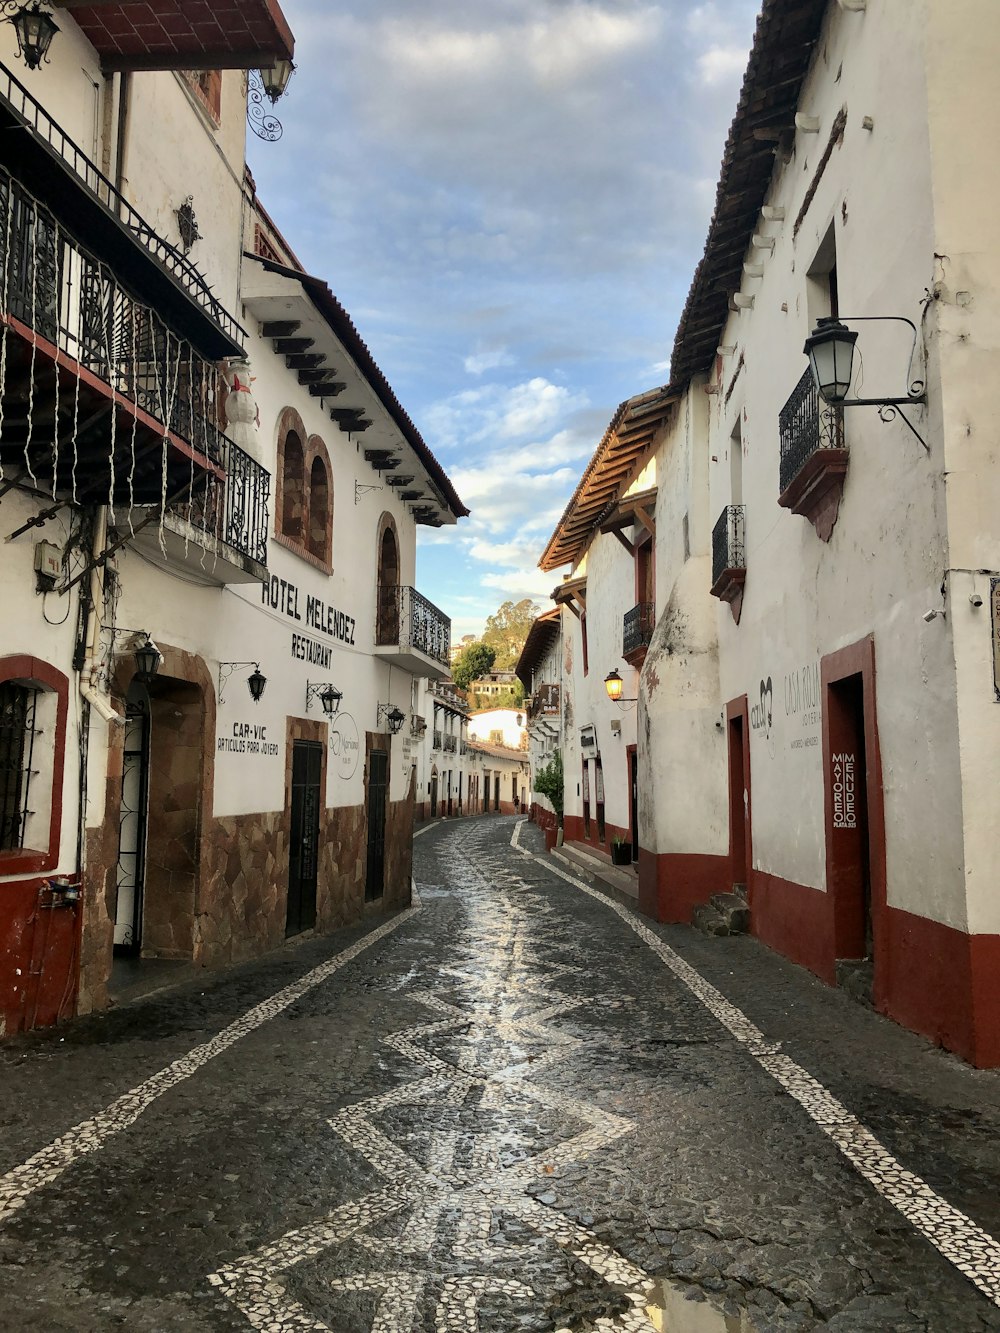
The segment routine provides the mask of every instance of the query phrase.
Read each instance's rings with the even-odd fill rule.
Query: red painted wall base
[[[730,890],[728,856],[673,853],[655,854],[642,849],[639,858],[639,910],[661,922],[690,924],[694,907],[708,901],[715,894]]]

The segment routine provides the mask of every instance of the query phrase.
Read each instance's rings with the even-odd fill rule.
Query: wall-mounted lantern
[[[49,13],[42,10],[37,0],[29,4],[21,4],[19,0],[3,0],[3,8],[9,12],[13,11],[8,21],[13,25],[18,43],[18,53],[29,69],[37,69],[43,61],[48,62],[48,52],[53,38],[60,30]]]
[[[264,91],[273,105],[284,95],[291,77],[295,69],[294,63],[290,59],[284,58],[276,58],[270,65],[262,66],[259,72]]]
[[[218,700],[220,706],[224,701],[224,692],[226,683],[231,675],[236,671],[250,667],[254,667],[247,680],[248,689],[252,699],[256,704],[260,701],[267,683],[267,678],[261,673],[259,663],[252,661],[219,661],[219,677]]]
[[[377,726],[384,721],[387,725],[391,734],[398,734],[405,720],[405,715],[396,705],[378,704]]]
[[[900,409],[905,404],[926,404],[925,381],[918,379],[909,380],[918,335],[916,324],[904,316],[847,316],[855,322],[896,322],[905,324],[911,329],[913,337],[907,369],[907,387],[905,396],[848,397],[853,379],[853,362],[858,333],[852,331],[837,315],[819,319],[813,332],[806,340],[803,350],[809,359],[810,367],[818,395],[827,404],[834,407],[875,406],[882,422],[889,422],[898,415],[924,447],[929,450],[927,443]]]
[[[604,679],[606,691],[610,700],[618,705],[624,711],[638,703],[638,698],[623,698],[623,681],[617,669],[613,669]]]
[[[147,683],[153,679],[163,661],[163,658],[158,648],[147,633],[143,630],[144,640],[135,650],[136,674],[140,681]]]
[[[312,699],[318,697],[325,716],[333,716],[338,710],[344,694],[332,683],[313,683],[307,682],[306,697],[306,712],[309,712]]]

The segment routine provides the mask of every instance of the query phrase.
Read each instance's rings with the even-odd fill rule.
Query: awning
[[[257,69],[279,58],[292,59],[295,41],[277,0],[159,0],[96,0],[51,0],[57,8],[67,9],[98,53],[104,71],[184,69]]]

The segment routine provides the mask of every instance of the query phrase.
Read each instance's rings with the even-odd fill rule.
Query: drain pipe
[[[92,558],[94,562],[90,577],[88,619],[84,660],[81,667],[79,690],[81,696],[98,714],[106,722],[124,725],[126,718],[112,708],[98,688],[97,671],[97,641],[99,626],[98,608],[103,601],[102,567],[98,562],[104,550],[107,538],[107,507],[100,506],[93,539]]]

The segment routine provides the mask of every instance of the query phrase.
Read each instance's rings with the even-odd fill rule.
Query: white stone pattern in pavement
[[[415,891],[412,906],[254,1007],[209,1039],[120,1097],[92,1117],[81,1122],[0,1178],[0,1226],[22,1207],[35,1191],[55,1181],[60,1175],[80,1159],[100,1149],[112,1137],[131,1125],[152,1103],[250,1033],[258,1029],[405,922],[421,907]]]
[[[383,1042],[424,1071],[419,1078],[352,1105],[328,1122],[339,1137],[375,1169],[382,1186],[212,1274],[209,1279],[259,1330],[332,1330],[340,1326],[318,1318],[289,1292],[291,1269],[321,1258],[337,1275],[320,1279],[330,1293],[367,1292],[376,1300],[372,1333],[410,1333],[424,1308],[433,1308],[436,1333],[478,1333],[483,1298],[527,1311],[537,1310],[547,1294],[496,1269],[512,1255],[496,1224],[510,1218],[594,1272],[628,1308],[614,1317],[598,1314],[587,1328],[625,1333],[649,1333],[650,1278],[591,1232],[528,1193],[528,1187],[630,1133],[633,1123],[589,1102],[539,1085],[538,1074],[570,1054],[580,1043],[554,1025],[560,1017],[589,1002],[570,990],[577,968],[553,961],[541,944],[528,942],[526,924],[551,910],[542,898],[523,890],[513,898],[492,893],[464,899],[482,946],[469,950],[467,964],[437,969],[438,985],[406,996],[429,1011],[432,1020],[395,1032]],[[554,1113],[549,1119],[584,1127],[557,1142],[539,1143],[527,1129],[541,1107]],[[457,849],[463,887],[489,888],[472,862]],[[473,1127],[457,1131],[439,1127],[462,1109]],[[409,1130],[391,1132],[392,1112],[404,1107]],[[403,1144],[411,1140],[425,1145],[420,1158]]]
[[[800,1105],[865,1179],[993,1303],[1000,1307],[1000,1243],[965,1214],[937,1194],[921,1177],[906,1169],[860,1121],[816,1079],[780,1050],[781,1043],[771,1041],[737,1008],[628,909],[577,878],[518,845],[523,820],[517,823],[510,845],[517,851],[542,863],[546,869],[607,906],[633,930],[749,1053]]]

